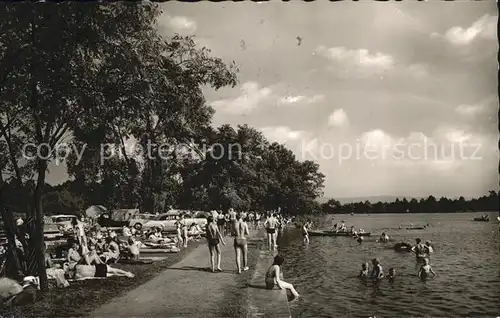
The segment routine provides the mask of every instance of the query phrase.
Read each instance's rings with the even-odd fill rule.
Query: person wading
[[[242,255],[243,258],[243,271],[247,271],[249,269],[247,265],[248,264],[247,257],[248,248],[247,245],[247,238],[249,235],[249,231],[248,226],[242,213],[238,213],[237,220],[235,227],[235,231],[236,235],[234,239],[234,246],[236,257],[236,262],[238,273],[241,273],[241,264],[240,259]]]
[[[210,254],[210,261],[212,273],[217,271],[222,272],[222,269],[220,268],[221,258],[221,254],[219,244],[221,243],[224,245],[226,245],[220,232],[212,216],[209,216],[207,219],[206,236]],[[217,258],[217,269],[215,268],[214,255],[214,251]]]

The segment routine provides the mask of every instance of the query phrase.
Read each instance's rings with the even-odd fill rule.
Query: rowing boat
[[[327,231],[309,231],[309,235],[312,236],[335,236],[350,237],[354,237],[355,235],[351,233],[347,232],[343,232]],[[361,236],[369,236],[372,234],[370,233],[359,233],[356,235]]]

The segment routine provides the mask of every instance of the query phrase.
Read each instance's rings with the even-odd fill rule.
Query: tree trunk
[[[44,259],[45,248],[44,239],[43,211],[42,206],[42,196],[45,183],[45,178],[47,166],[47,161],[39,158],[37,164],[38,176],[37,183],[34,195],[34,220],[33,235],[32,239],[34,251],[34,259],[29,259],[35,264],[40,281],[40,287],[42,290],[46,290],[48,286],[47,278]]]

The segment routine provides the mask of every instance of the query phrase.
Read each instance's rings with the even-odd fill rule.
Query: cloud
[[[459,26],[455,26],[451,28],[443,35],[436,33],[432,33],[430,37],[439,38],[444,38],[448,42],[453,45],[459,46],[463,46],[467,45],[471,43],[478,38],[489,39],[496,39],[497,24],[498,16],[491,16],[486,14],[473,23],[471,26],[465,29]]]
[[[328,120],[328,125],[330,126],[339,128],[346,127],[349,125],[349,121],[348,117],[346,113],[343,109],[337,109],[329,115]]]
[[[460,105],[455,108],[456,112],[464,116],[473,116],[483,111],[483,106],[481,105]]]
[[[285,143],[288,141],[294,141],[298,140],[304,136],[304,131],[294,130],[287,126],[273,126],[271,127],[265,127],[260,129],[265,136],[272,142]]]
[[[212,106],[217,110],[232,114],[247,114],[257,107],[264,100],[270,97],[272,93],[272,89],[268,87],[261,88],[258,83],[249,81],[243,84],[240,88],[241,92],[240,96],[239,96],[234,99],[224,99],[212,102]]]
[[[162,14],[158,20],[158,24],[160,28],[167,28],[171,30],[176,33],[183,34],[192,34],[196,31],[197,27],[196,21],[184,16],[171,16],[167,14]]]
[[[318,94],[310,97],[301,95],[295,96],[286,96],[279,98],[278,103],[279,105],[293,104],[297,103],[302,102],[306,104],[312,104],[320,102],[324,100],[326,96]]]
[[[352,69],[355,68],[360,72],[368,73],[375,73],[387,71],[389,69],[393,68],[394,64],[394,60],[392,56],[378,52],[371,53],[366,49],[348,49],[344,47],[337,47],[327,48],[324,46],[317,46],[315,53],[334,62],[337,67],[343,68],[347,71],[348,68]]]

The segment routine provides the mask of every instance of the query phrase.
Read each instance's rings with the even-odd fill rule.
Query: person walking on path
[[[276,234],[276,229],[278,222],[274,214],[271,214],[269,218],[265,221],[264,226],[266,229],[267,234],[268,238],[268,242],[269,250],[275,250],[277,247],[276,241],[276,237],[277,233]]]
[[[206,235],[210,256],[210,262],[212,273],[217,271],[222,272],[221,265],[221,253],[219,245],[221,243],[224,245],[226,245],[220,232],[212,216],[208,216],[207,221]],[[217,269],[215,268],[215,264],[214,259],[215,255],[217,259]]]
[[[242,213],[239,213],[237,217],[237,222],[235,227],[235,231],[236,235],[234,239],[234,247],[236,256],[236,260],[237,270],[239,274],[242,272],[241,267],[241,263],[240,258],[243,257],[243,271],[247,271],[249,269],[248,264],[248,260],[247,255],[248,253],[247,238],[249,235],[249,231],[248,226]]]

